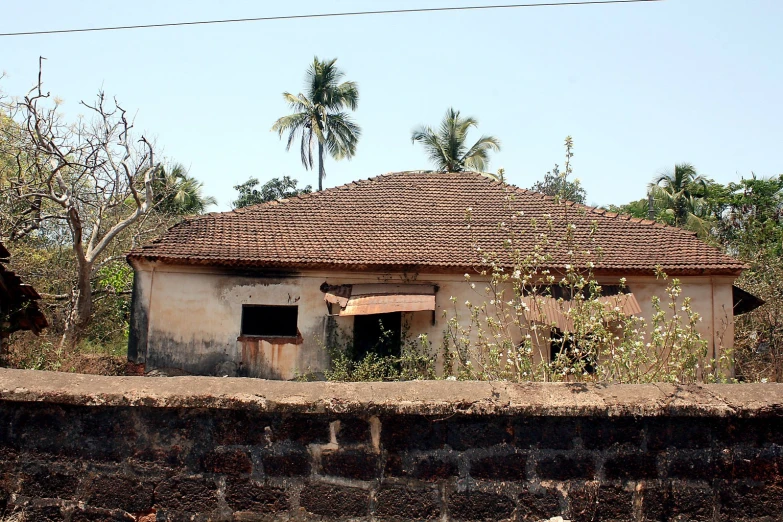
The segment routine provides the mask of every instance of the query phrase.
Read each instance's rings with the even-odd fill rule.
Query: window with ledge
[[[297,322],[298,316],[298,306],[242,305],[241,336],[264,337],[289,337],[296,338],[298,334]]]

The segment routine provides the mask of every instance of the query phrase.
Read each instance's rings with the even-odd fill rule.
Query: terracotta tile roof
[[[175,226],[157,240],[130,253],[129,259],[144,258],[174,263],[276,268],[417,269],[428,271],[458,271],[478,265],[477,245],[490,252],[504,252],[502,243],[509,233],[497,230],[501,221],[514,228],[520,248],[529,249],[541,242],[537,235],[546,231],[553,240],[565,237],[564,230],[568,222],[576,224],[575,241],[585,248],[602,249],[604,255],[596,265],[599,270],[649,273],[658,263],[670,274],[697,273],[739,273],[745,265],[696,238],[694,234],[680,229],[572,203],[556,204],[552,197],[500,183],[477,173],[450,173],[406,172],[385,175],[298,197],[189,219]],[[565,259],[566,246],[550,246],[553,259]],[[465,218],[467,208],[472,208],[470,229]],[[523,216],[512,219],[514,212],[523,211]],[[594,243],[589,233],[595,223]]]

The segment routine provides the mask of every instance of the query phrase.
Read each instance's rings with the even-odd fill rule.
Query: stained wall
[[[462,274],[417,274],[325,271],[283,272],[242,272],[136,261],[129,357],[135,362],[146,364],[148,370],[156,368],[173,368],[200,375],[242,375],[279,379],[292,379],[301,374],[321,372],[328,368],[329,358],[324,346],[329,314],[320,286],[324,283],[332,285],[379,283],[417,283],[437,285],[436,311],[406,313],[403,320],[409,327],[408,335],[426,334],[435,351],[441,345],[445,325],[444,312],[453,315],[455,306],[464,325],[470,323],[464,302],[479,303],[488,299],[481,276],[472,276],[473,289]],[[692,297],[692,308],[702,316],[698,330],[708,342],[711,356],[733,345],[732,277],[689,276],[681,278],[683,295]],[[298,305],[299,338],[267,340],[241,337],[242,306],[246,305]],[[652,316],[652,297],[657,296],[666,304],[666,281],[650,276],[626,276],[627,284],[641,305],[643,316],[648,319]],[[333,317],[337,327],[350,333],[353,323],[353,317]],[[599,277],[601,283],[616,284],[620,275]]]

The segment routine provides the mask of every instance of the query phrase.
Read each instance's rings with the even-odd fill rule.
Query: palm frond
[[[412,142],[421,142],[431,162],[436,166],[437,170],[444,171],[448,170],[449,158],[448,154],[439,136],[429,127],[422,126],[412,132]]]
[[[306,77],[306,88],[313,103],[321,106],[333,107],[335,94],[339,81],[344,75],[335,64],[337,58],[327,61],[322,61],[315,57],[309,68]]]
[[[696,169],[692,164],[686,163],[681,163],[675,165],[674,173],[676,177],[680,178],[686,181],[692,180],[694,178],[698,176]]]
[[[669,174],[664,173],[654,177],[650,184],[648,186],[651,190],[655,186],[663,186],[665,187],[674,186],[674,178]]]
[[[303,126],[308,118],[308,112],[300,112],[281,117],[273,125],[271,129],[272,132],[276,132],[281,139],[285,132],[291,132]],[[288,147],[290,147],[290,137],[289,139]]]
[[[357,110],[359,97],[358,85],[354,82],[350,82],[345,82],[337,86],[335,90],[333,103],[330,109],[335,110],[340,110],[346,107],[353,111]]]
[[[441,124],[440,139],[446,152],[446,171],[462,171],[465,165],[459,162],[465,151],[465,141],[468,130],[472,123],[471,118],[465,119],[460,117],[460,112],[453,108],[449,108]]]
[[[162,212],[181,215],[199,214],[205,212],[208,207],[217,204],[215,197],[203,195],[203,183],[190,176],[187,168],[183,165],[178,163],[169,167],[160,169],[157,178],[162,184],[161,192],[158,207]]]
[[[429,127],[425,126],[421,126],[414,129],[411,134],[411,142],[414,143],[418,141],[423,142],[430,139],[434,136],[434,131]]]
[[[314,164],[313,151],[313,147],[315,138],[311,126],[305,126],[302,131],[302,137],[300,147],[300,158],[303,165],[307,170],[312,170]]]
[[[305,73],[304,94],[293,95],[287,92],[283,94],[285,100],[296,113],[278,119],[271,129],[281,137],[288,131],[287,151],[295,140],[300,138],[300,158],[306,169],[313,169],[315,161],[314,146],[319,143],[319,162],[323,161],[320,151],[320,146],[325,145],[330,154],[336,159],[349,158],[355,154],[356,144],[361,133],[360,127],[344,113],[340,112],[345,106],[354,111],[358,105],[359,93],[355,82],[340,82],[345,74],[335,65],[336,59],[321,61],[316,55]],[[319,164],[320,169],[323,173],[323,165]],[[322,185],[319,177],[319,191]]]
[[[422,143],[432,163],[436,165],[439,170],[456,172],[464,170],[466,167],[477,170],[484,171],[489,163],[489,153],[500,149],[500,141],[490,136],[483,136],[469,149],[466,144],[467,135],[471,127],[477,127],[478,121],[472,117],[462,117],[460,112],[451,107],[446,112],[436,133],[432,128],[423,126],[413,131],[412,136],[412,141]]]
[[[675,201],[675,195],[669,192],[666,188],[652,183],[649,187],[648,193],[653,196],[654,200],[657,202],[656,206],[664,207],[669,208],[673,206]]]
[[[685,224],[685,228],[692,231],[697,233],[700,237],[704,237],[708,235],[711,229],[712,223],[708,219],[700,217],[692,213],[688,213],[686,217]]]
[[[653,196],[657,207],[664,210],[658,215],[665,216],[670,223],[695,230],[701,234],[704,230],[704,225],[693,219],[699,219],[699,214],[702,213],[703,199],[706,195],[712,181],[699,174],[693,165],[686,163],[675,164],[675,170],[656,176],[648,186],[648,193]]]
[[[186,178],[188,174],[188,170],[183,164],[179,163],[175,163],[175,164],[169,167],[167,173],[167,177],[173,180]]]
[[[461,161],[468,168],[480,172],[484,172],[488,169],[489,159],[489,152],[492,151],[496,152],[500,150],[500,142],[496,137],[484,135],[464,154]]]
[[[361,135],[361,130],[357,124],[352,120],[348,114],[344,112],[328,114],[326,120],[326,142],[330,155],[338,160],[345,158],[350,159],[355,155],[356,147],[358,140]]]
[[[283,95],[284,99],[289,105],[292,110],[299,112],[306,112],[312,108],[313,104],[305,95],[301,94],[295,95],[284,91]]]

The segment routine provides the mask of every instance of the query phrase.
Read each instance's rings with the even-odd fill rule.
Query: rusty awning
[[[322,284],[322,290],[325,294],[324,299],[328,304],[335,304],[339,306],[339,316],[367,315],[395,312],[435,311],[435,294],[437,289],[434,285],[418,284],[379,284],[331,285]]]
[[[559,301],[549,296],[528,296],[520,299],[523,306],[525,318],[530,322],[543,324],[555,327],[564,332],[569,332],[573,330],[573,321],[568,317],[567,313],[569,306],[567,301]]]
[[[625,315],[627,316],[636,315],[641,313],[641,308],[633,293],[621,294],[597,297],[597,300],[603,304],[608,310],[617,309]]]
[[[524,316],[528,321],[552,326],[564,332],[570,332],[574,330],[573,321],[569,314],[571,307],[571,300],[558,300],[550,296],[526,296],[521,299],[524,309]],[[597,297],[597,301],[602,303],[607,310],[617,310],[627,316],[636,315],[641,313],[640,305],[632,293]]]

